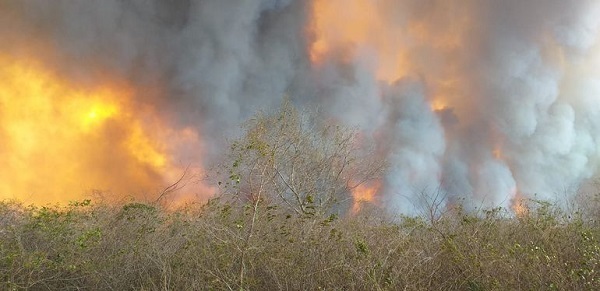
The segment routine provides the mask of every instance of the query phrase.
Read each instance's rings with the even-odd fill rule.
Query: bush
[[[436,199],[422,217],[391,217],[375,206],[363,207],[358,214],[348,214],[346,201],[353,187],[378,176],[384,164],[356,146],[356,135],[350,130],[319,123],[286,103],[275,115],[259,115],[248,124],[247,134],[232,145],[231,162],[221,168],[220,195],[204,204],[191,204],[176,210],[168,210],[159,203],[132,202],[119,205],[94,204],[88,200],[63,206],[24,206],[14,202],[0,202],[0,290],[361,290],[600,290],[600,228],[593,209],[567,215],[551,204],[541,201],[529,201],[525,215],[515,216],[505,209],[491,209],[475,213],[464,213],[460,208],[441,211]]]
[[[349,205],[350,192],[363,183],[380,177],[386,164],[365,147],[360,147],[356,132],[338,125],[325,124],[311,112],[299,112],[289,102],[285,102],[280,110],[273,114],[259,114],[246,123],[246,135],[231,144],[230,163],[223,165],[219,181],[223,194],[245,202],[250,201],[265,200],[289,211],[291,215],[310,216],[330,215],[332,211],[345,212]]]
[[[433,224],[420,217],[389,218],[369,213],[342,217],[332,216],[320,218],[290,215],[275,205],[259,203],[256,216],[252,208],[215,199],[205,205],[193,205],[174,211],[168,211],[153,205],[136,203],[114,206],[84,204],[66,207],[28,207],[8,202],[0,204],[0,290],[76,290],[81,289],[104,290],[204,290],[225,289],[278,290],[282,289],[389,290],[516,290],[520,289],[591,290],[600,288],[598,273],[600,254],[599,229],[578,219],[565,219],[552,212],[536,211],[523,218],[508,217],[503,211],[491,211],[485,216],[457,212],[443,217]],[[252,237],[247,239],[253,222]]]

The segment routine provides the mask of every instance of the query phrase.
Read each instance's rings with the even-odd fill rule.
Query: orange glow
[[[388,9],[399,6],[396,1],[388,0],[377,1],[367,0],[313,0],[311,14],[310,33],[312,41],[309,47],[309,53],[312,63],[317,66],[323,63],[326,58],[349,54],[354,59],[357,55],[365,54],[369,60],[376,56],[373,64],[377,78],[382,81],[392,82],[409,75],[420,72],[421,66],[418,60],[419,56],[415,55],[422,47],[430,47],[445,54],[455,51],[460,51],[465,36],[469,33],[467,28],[471,26],[467,11],[457,10],[452,15],[465,14],[451,21],[451,25],[439,26],[432,22],[420,19],[413,19],[398,12],[398,9]],[[450,6],[439,10],[443,13],[458,9],[449,4],[442,4]]]
[[[173,164],[170,151],[176,136],[183,135],[186,142],[197,142],[198,136],[190,134],[188,129],[182,132],[168,128],[166,123],[158,118],[152,108],[146,108],[133,102],[133,89],[110,80],[98,80],[99,86],[83,86],[65,80],[42,65],[31,60],[17,59],[0,56],[0,151],[0,199],[15,199],[28,203],[44,203],[65,202],[83,198],[84,193],[94,189],[104,190],[122,196],[150,196],[170,181],[181,169]],[[153,121],[150,125],[147,120]]]
[[[495,159],[501,159],[501,154],[500,150],[496,149],[497,150],[493,150],[492,155],[493,155]]]
[[[355,0],[351,1],[341,0],[313,0],[308,33],[310,37],[308,52],[314,68],[326,65],[326,60],[349,63],[360,62],[359,65],[371,70],[378,81],[392,83],[403,78],[419,78],[427,75],[427,95],[432,111],[439,111],[450,108],[461,121],[460,126],[466,126],[473,117],[471,113],[475,104],[469,100],[471,95],[469,82],[470,76],[465,74],[461,58],[465,50],[464,45],[470,37],[474,26],[470,10],[450,3],[443,3],[431,13],[439,21],[432,21],[404,13],[402,6],[411,4],[402,4],[392,0]]]
[[[517,191],[514,192],[516,193],[514,197],[511,201],[511,208],[517,217],[521,218],[527,216],[529,212],[529,209],[527,205],[527,199],[524,197]]]
[[[315,34],[315,40],[311,46],[310,53],[313,62],[320,62],[330,49],[332,44],[343,42],[347,44],[352,44],[363,43],[367,41],[372,31],[377,25],[377,14],[376,7],[369,0],[347,1],[315,0],[313,4],[313,25]]]
[[[460,88],[462,84],[456,72],[448,72],[447,74],[451,76],[444,76],[440,78],[434,83],[432,95],[432,100],[430,101],[431,111],[441,111],[446,109],[455,107],[456,105],[454,101],[461,95]]]
[[[494,158],[498,160],[502,160],[502,152],[500,148],[495,148],[494,150],[493,148],[492,154]]]
[[[353,56],[357,54],[359,49],[370,50],[376,50],[380,58],[377,63],[377,75],[379,79],[391,82],[405,75],[408,57],[407,52],[399,45],[396,37],[390,37],[390,33],[394,33],[393,28],[386,27],[386,23],[382,22],[380,15],[379,7],[375,1],[365,0],[348,1],[342,0],[314,0],[312,8],[312,20],[311,27],[313,35],[313,41],[309,49],[310,56],[313,64],[320,64],[330,53],[342,51]]]
[[[380,185],[378,181],[373,183],[364,183],[359,185],[352,190],[353,201],[352,210],[351,209],[352,214],[357,214],[361,210],[363,203],[372,203],[375,201],[377,192],[379,191]]]
[[[442,111],[448,108],[448,106],[444,100],[440,98],[441,99],[437,99],[433,100],[430,104],[432,112],[433,111]]]

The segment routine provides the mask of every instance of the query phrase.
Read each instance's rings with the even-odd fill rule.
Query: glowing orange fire
[[[101,86],[93,87],[79,85],[65,80],[35,61],[0,56],[0,141],[0,199],[15,199],[31,203],[65,202],[82,198],[85,192],[94,189],[106,190],[123,195],[146,195],[163,187],[166,182],[164,178],[173,176],[178,169],[173,163],[169,153],[171,145],[165,142],[181,133],[171,129],[149,108],[132,102],[132,90],[126,86],[109,80],[99,80]],[[180,138],[197,139],[197,135],[187,132]]]
[[[351,209],[352,214],[356,214],[360,211],[364,203],[372,203],[375,201],[377,192],[379,191],[380,185],[377,181],[372,183],[364,183],[359,185],[352,190],[353,201],[352,210]]]
[[[521,194],[520,194],[517,190],[515,195],[511,201],[511,207],[516,216],[520,218],[527,216],[529,212],[529,209],[527,203],[527,199]]]

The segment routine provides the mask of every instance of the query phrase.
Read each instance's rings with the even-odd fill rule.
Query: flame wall
[[[32,122],[8,107],[17,106],[10,92],[0,99],[1,159],[11,161],[0,166],[0,184],[23,183],[17,188],[0,187],[3,193],[43,186],[15,173],[21,169],[34,169],[40,158],[27,151],[18,168],[13,160],[18,137],[7,129],[15,122],[54,124],[55,130],[69,146],[58,151],[51,146],[34,150],[38,154],[52,152],[59,156],[86,150],[89,145],[78,146],[80,140],[95,140],[85,135],[85,115],[94,111],[94,98],[108,89],[112,97],[100,98],[108,107],[95,114],[104,121],[99,139],[108,144],[99,154],[106,155],[108,148],[126,156],[124,164],[133,163],[132,173],[148,177],[121,176],[89,181],[108,181],[101,187],[122,189],[118,185],[146,185],[146,181],[164,180],[164,167],[177,169],[177,164],[209,165],[218,160],[227,138],[239,133],[238,125],[258,109],[279,106],[282,96],[290,95],[298,105],[320,105],[325,116],[356,127],[378,144],[377,152],[387,157],[392,165],[378,191],[379,199],[399,211],[410,212],[418,208],[420,192],[442,191],[447,203],[464,203],[467,207],[510,206],[517,198],[535,195],[548,200],[597,176],[600,146],[600,5],[597,1],[517,0],[444,1],[440,0],[255,0],[247,1],[199,0],[150,1],[134,0],[109,0],[92,2],[11,0],[0,2],[1,60],[27,67],[31,58],[50,74],[43,81],[68,87],[52,91],[59,95],[84,94],[80,101],[50,96],[43,99],[45,111]],[[56,121],[52,116],[67,109],[72,102],[82,102],[79,119],[64,112]],[[29,171],[32,175],[45,176],[48,188],[67,174]],[[3,87],[30,82],[19,79],[0,82]],[[126,146],[136,131],[142,142],[134,146]],[[79,128],[77,134],[63,132],[65,127]],[[154,163],[152,156],[162,156],[164,165]],[[155,136],[156,124],[167,136]],[[120,128],[121,135],[111,133],[109,126]],[[131,149],[146,151],[141,159]]]

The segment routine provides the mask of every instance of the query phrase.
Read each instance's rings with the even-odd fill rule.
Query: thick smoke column
[[[303,34],[304,4],[281,1],[247,1],[243,3],[227,3],[223,1],[106,1],[84,2],[4,1],[0,4],[0,30],[3,46],[0,52],[4,58],[22,64],[32,59],[42,63],[50,73],[43,79],[45,86],[66,78],[77,92],[90,92],[89,87],[113,86],[112,79],[120,79],[132,87],[132,94],[118,95],[109,101],[128,103],[125,114],[134,116],[123,121],[119,114],[105,116],[101,129],[110,128],[109,132],[83,143],[115,144],[114,149],[107,146],[95,151],[86,151],[87,145],[72,145],[90,136],[85,132],[52,135],[47,128],[41,130],[44,134],[36,134],[37,154],[45,157],[36,159],[28,150],[14,162],[0,167],[0,173],[15,173],[2,176],[1,197],[23,198],[29,202],[67,201],[75,198],[89,187],[112,190],[120,195],[131,195],[134,191],[151,193],[135,195],[151,199],[157,196],[154,192],[177,179],[187,164],[212,164],[222,152],[224,143],[238,131],[240,123],[260,108],[277,106],[295,77],[299,64],[309,64],[301,57],[306,54],[304,41],[299,36]],[[167,162],[158,168],[136,159],[135,153],[124,152],[130,147],[118,145],[130,143],[128,136],[142,131],[153,136],[144,140],[157,144],[156,148]],[[59,116],[94,115],[91,109],[83,108],[83,114],[67,112],[71,103],[56,105],[61,96],[72,91],[64,88],[52,95],[32,99],[51,106],[49,110]],[[0,135],[16,145],[11,147],[0,147],[0,157],[14,156],[20,142],[10,123],[15,120],[7,120],[0,128]],[[18,99],[9,92],[0,97],[0,113],[12,111],[11,106],[23,107],[28,105],[20,101],[8,102],[2,99]],[[74,170],[56,171],[65,164],[47,161],[61,159],[78,163]],[[43,143],[49,139],[71,143],[65,149],[60,146],[45,147]],[[20,123],[31,123],[27,118],[35,116],[35,108],[24,109]],[[69,149],[78,147],[99,162],[89,161]],[[194,189],[194,194],[206,199],[209,189]],[[16,175],[29,175],[22,184],[12,181]],[[142,129],[123,124],[129,121],[144,123]],[[61,199],[47,192],[70,192]],[[89,180],[90,171],[107,173]],[[71,128],[74,122],[62,122],[63,127]],[[52,122],[35,121],[38,127]],[[135,174],[144,172],[149,174],[141,178]],[[164,179],[157,178],[165,171]]]
[[[359,121],[358,125],[374,134],[386,149],[393,165],[387,177],[386,197],[406,212],[419,203],[415,194],[440,191],[450,204],[462,201],[467,207],[510,206],[518,196],[538,195],[541,199],[551,199],[567,188],[576,187],[583,181],[594,176],[598,169],[598,116],[600,101],[598,94],[599,4],[593,1],[460,1],[352,1],[345,16],[339,12],[345,1],[315,1],[313,25],[318,33],[310,50],[329,91],[333,92],[332,113],[348,122]],[[341,54],[344,60],[335,60]]]
[[[442,191],[448,203],[463,203],[468,207],[510,206],[515,198],[533,196],[550,200],[566,188],[576,187],[597,175],[600,149],[600,3],[589,1],[532,0],[528,1],[315,0],[193,1],[112,0],[83,2],[14,0],[0,3],[0,35],[3,44],[0,54],[12,59],[35,56],[66,78],[85,84],[94,84],[108,71],[135,86],[134,104],[147,104],[176,131],[193,129],[200,136],[201,152],[196,144],[178,145],[174,160],[211,165],[223,153],[224,143],[238,132],[238,125],[260,109],[277,107],[286,94],[298,105],[320,105],[325,116],[358,128],[377,143],[377,151],[392,163],[379,191],[395,210],[413,212],[421,192]]]

